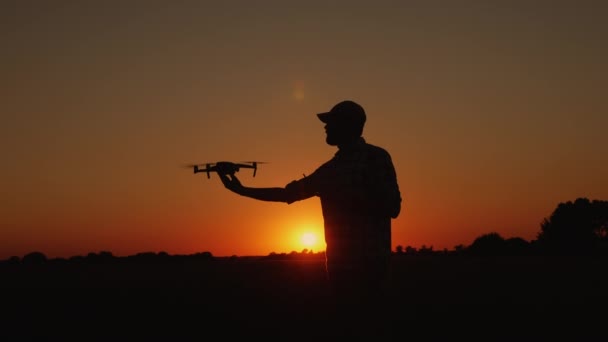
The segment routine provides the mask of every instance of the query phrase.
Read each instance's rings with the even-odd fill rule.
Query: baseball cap
[[[363,125],[366,120],[366,115],[364,110],[362,106],[355,102],[350,100],[346,100],[340,102],[333,106],[329,112],[318,113],[317,116],[322,122],[327,123],[355,124]]]

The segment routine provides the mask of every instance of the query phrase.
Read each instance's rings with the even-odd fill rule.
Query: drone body
[[[210,179],[210,172],[215,172],[223,174],[228,174],[232,175],[237,172],[242,168],[249,168],[253,169],[253,177],[255,177],[257,169],[257,165],[264,162],[255,162],[257,161],[237,163],[224,161],[219,161],[221,162],[198,164],[191,164],[187,167],[192,167],[195,174],[201,172],[205,172]]]

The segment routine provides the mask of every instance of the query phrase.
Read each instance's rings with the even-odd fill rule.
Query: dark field
[[[273,260],[240,257],[236,258],[215,258],[211,260],[121,261],[91,263],[67,261],[28,265],[0,263],[1,296],[0,341],[47,340],[111,341],[184,340],[210,341],[255,340],[305,341],[326,340],[331,333],[331,318],[328,313],[323,258],[304,258],[297,260]],[[608,301],[608,275],[605,258],[581,257],[502,257],[498,258],[443,255],[415,256],[394,256],[391,317],[394,341],[420,340],[547,341],[556,339],[583,341],[608,339],[607,307]]]

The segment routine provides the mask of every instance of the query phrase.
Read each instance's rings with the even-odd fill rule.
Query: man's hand
[[[256,188],[243,186],[237,177],[233,173],[229,174],[218,172],[218,174],[225,187],[233,192],[242,196],[248,197],[263,201],[284,202],[288,203],[287,193],[284,188]]]
[[[218,172],[217,174],[218,174],[222,182],[226,188],[238,194],[242,193],[244,188],[240,181],[238,179],[234,174],[226,174]]]

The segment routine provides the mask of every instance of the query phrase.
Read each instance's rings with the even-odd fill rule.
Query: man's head
[[[366,115],[364,110],[360,105],[353,101],[349,100],[345,100],[337,104],[328,112],[321,113],[317,114],[319,119],[327,125],[325,127],[327,136],[325,141],[330,145],[339,145],[353,141],[360,137],[362,134],[366,119]]]

